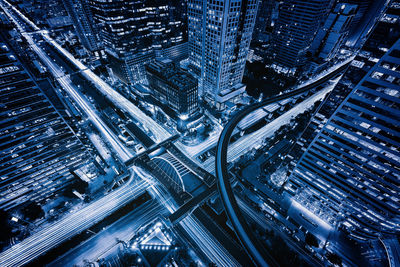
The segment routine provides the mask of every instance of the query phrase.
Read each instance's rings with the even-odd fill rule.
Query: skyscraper
[[[27,201],[41,201],[53,196],[73,182],[75,178],[71,172],[77,169],[90,160],[89,154],[85,147],[50,102],[43,92],[33,81],[8,47],[0,41],[0,163],[1,167],[0,174],[0,208],[7,210],[23,204]]]
[[[112,71],[121,81],[127,84],[135,84],[139,82],[147,83],[144,65],[152,61],[157,56],[161,56],[164,49],[173,47],[181,44],[185,42],[184,21],[174,16],[180,12],[172,12],[166,1],[155,1],[147,0],[143,1],[129,0],[104,1],[100,0],[91,0],[91,4],[94,16],[96,20],[100,25],[100,35],[110,60]],[[172,51],[166,50],[167,53]],[[184,51],[184,47],[180,50]],[[179,48],[176,52],[180,52]]]
[[[288,0],[283,2],[280,8],[278,20],[276,22],[273,35],[273,50],[274,60],[276,64],[286,67],[290,69],[295,69],[305,64],[305,59],[306,53],[309,49],[317,31],[321,25],[323,19],[330,5],[331,0]]]
[[[72,20],[77,34],[82,44],[88,51],[93,52],[99,50],[100,42],[97,33],[97,29],[95,25],[89,4],[87,0],[64,0],[64,5],[69,15]]]
[[[338,3],[330,13],[323,26],[319,30],[312,44],[311,48],[312,52],[316,58],[326,61],[328,61],[334,58],[340,47],[343,45],[347,38],[352,21],[357,9],[357,5],[348,4],[342,3]]]
[[[349,3],[357,5],[357,11],[354,17],[352,24],[350,28],[348,40],[347,45],[356,48],[360,48],[364,42],[376,21],[382,11],[388,4],[390,0],[344,0],[343,2]]]
[[[258,0],[252,0],[245,1],[239,0],[189,0],[188,5],[188,23],[189,33],[188,37],[189,45],[189,69],[200,81],[200,94],[207,94],[211,96],[219,103],[222,103],[233,98],[243,92],[245,88],[241,83],[257,12]]]
[[[273,0],[259,0],[259,4],[256,21],[255,24],[253,34],[253,40],[260,41],[268,41],[270,37],[271,30],[274,17],[274,12],[278,4],[277,1]]]
[[[314,118],[308,129],[298,143],[302,146],[304,151],[285,187],[286,191],[293,196],[293,200],[301,203],[322,219],[334,226],[341,226],[347,229],[353,237],[370,238],[379,235],[398,233],[400,229],[399,201],[400,175],[400,145],[398,141],[400,120],[400,30],[399,4],[394,1],[386,12],[341,80]]]

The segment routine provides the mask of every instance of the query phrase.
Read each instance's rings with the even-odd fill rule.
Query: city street
[[[130,266],[217,267],[252,266],[377,266],[400,267],[399,210],[400,145],[398,141],[400,114],[400,0],[332,1],[277,0],[231,1],[194,0],[181,1],[121,0],[0,0],[0,222],[3,228],[0,237],[0,267],[39,266],[109,267]]]
[[[95,109],[89,102],[84,95],[80,93],[74,85],[71,80],[61,69],[56,63],[52,61],[48,55],[41,49],[33,39],[31,34],[26,34],[23,26],[18,21],[11,13],[8,9],[3,7],[3,9],[6,13],[16,24],[23,35],[27,40],[31,47],[37,54],[43,62],[48,67],[52,74],[57,80],[61,86],[74,101],[88,117],[90,120],[103,136],[110,144],[120,158],[125,161],[132,157],[132,155],[125,147],[118,138],[111,130],[102,120]]]
[[[266,138],[270,137],[282,126],[289,123],[291,119],[295,118],[298,115],[312,107],[314,104],[316,102],[323,99],[334,87],[337,83],[341,77],[339,77],[334,80],[327,86],[295,106],[277,118],[256,131],[247,135],[245,135],[233,143],[229,145],[228,156],[228,163],[237,160],[240,156],[245,154],[258,145],[261,145]],[[202,164],[203,168],[207,171],[211,173],[215,174],[215,157],[211,156]]]
[[[127,184],[111,192],[107,195],[94,202],[89,204],[85,207],[65,216],[60,220],[53,224],[27,238],[15,245],[0,254],[0,266],[19,266],[28,263],[42,254],[72,237],[77,234],[87,229],[92,225],[100,221],[107,216],[145,192],[148,186],[146,182],[142,181],[138,181],[132,176]]]
[[[49,43],[52,45],[81,71],[82,75],[92,82],[95,86],[103,95],[107,97],[118,107],[125,111],[147,128],[152,132],[157,143],[169,138],[171,135],[161,126],[137,107],[130,101],[124,97],[99,77],[91,70],[81,62],[54,40],[51,38],[47,32],[40,29],[30,20],[17,9],[13,6],[10,5],[13,10],[28,24]],[[11,18],[18,24],[19,24],[12,14],[8,13]],[[5,2],[9,4],[6,0]]]
[[[178,223],[190,238],[192,244],[196,246],[211,262],[215,262],[219,266],[239,266],[239,265],[232,255],[229,254],[226,250],[209,232],[193,215],[188,215]],[[135,170],[141,178],[151,185],[148,190],[153,196],[161,202],[163,206],[167,208],[170,213],[177,211],[177,206],[167,195],[163,187],[154,182],[153,178],[151,176],[137,168],[134,168]]]
[[[321,263],[308,254],[309,253],[303,249],[298,243],[291,238],[282,233],[281,229],[278,229],[275,224],[264,216],[258,213],[248,205],[239,197],[237,199],[240,209],[248,216],[261,227],[265,230],[269,229],[273,229],[274,233],[281,236],[287,245],[295,251],[304,255],[304,259],[312,266],[323,266]]]
[[[83,265],[83,261],[86,259],[92,262],[96,261],[96,259],[101,258],[103,252],[107,251],[111,247],[115,246],[119,240],[126,242],[128,242],[138,229],[140,227],[161,216],[166,216],[169,212],[158,201],[153,199],[151,202],[146,203],[126,215],[107,227],[103,230],[62,256],[55,261],[49,264],[49,266],[62,266]]]
[[[113,102],[128,112],[149,128],[152,133],[156,135],[158,142],[166,139],[171,136],[160,126],[136,107],[128,100],[123,97],[91,71],[86,68],[82,63],[77,60],[47,35],[47,33],[40,31],[43,37],[74,63],[89,80],[93,81],[97,88],[102,91],[105,95],[110,97]],[[211,235],[196,222],[194,218],[188,217],[181,224],[183,228],[211,261],[226,263],[230,266],[234,266],[238,265],[232,256],[227,253],[221,244],[215,241]],[[57,68],[48,57],[31,39],[31,46],[51,69],[58,78],[65,88],[69,89],[73,96],[75,96],[77,101],[80,101],[78,94],[73,90],[69,80],[65,81],[68,77]],[[0,254],[0,262],[6,262],[11,257],[18,255],[21,260],[15,262],[18,264],[20,262],[28,262],[34,258],[34,252],[29,252],[29,255],[22,254],[18,248],[25,245],[21,242],[20,246],[15,246],[5,252],[5,254]],[[167,209],[171,211],[176,208],[167,199],[163,200],[166,192],[162,194],[157,194],[164,206],[167,205]],[[25,241],[35,252],[44,251],[42,247],[37,244],[26,239]],[[32,22],[16,9],[14,7],[13,10],[35,29],[40,30]],[[139,186],[135,187],[135,192],[140,192],[145,183],[144,182]],[[110,199],[111,194],[99,200],[106,201]],[[46,245],[47,248],[57,245],[56,241],[51,245]],[[116,151],[120,151],[120,155],[124,156],[122,151],[115,146]],[[124,185],[124,191],[128,191],[129,185]],[[17,23],[18,23],[9,12],[7,12],[10,17]],[[97,209],[95,214],[91,216],[96,215],[102,211]],[[48,232],[40,233],[44,238]],[[85,106],[85,102],[81,102],[81,106]],[[112,140],[112,137],[108,137],[107,140]],[[121,205],[120,200],[116,197],[120,201],[115,203]],[[88,107],[87,112],[91,114]],[[53,228],[48,228],[50,232]],[[74,233],[79,233],[79,231],[74,231]],[[61,232],[58,236],[63,236]],[[71,237],[73,233],[68,233]],[[22,26],[19,30],[23,31]],[[155,189],[154,184],[151,188]],[[49,243],[51,240],[47,240]]]
[[[229,252],[217,241],[215,239],[198,221],[194,216],[188,215],[187,217],[180,221],[180,224],[186,232],[191,238],[194,242],[211,261],[216,263],[218,267],[219,266],[240,266],[239,264]]]
[[[318,75],[314,77],[306,82],[294,87],[292,90],[310,89],[315,88],[322,84],[330,79],[334,79],[332,83],[328,87],[332,89],[339,79],[336,79],[338,74],[342,70],[351,62],[354,57],[348,59],[326,70],[323,75]],[[216,146],[222,130],[220,127],[217,127],[206,140],[194,146],[189,146],[185,145],[178,141],[176,144],[177,147],[189,157],[195,158],[199,155],[207,151]],[[214,156],[212,156],[203,163],[197,162],[201,165],[208,171],[212,170],[213,174],[215,169],[214,164]],[[287,119],[287,114],[294,115],[293,113],[298,114],[293,109],[292,113],[287,113],[291,111],[291,110],[282,115],[281,114],[280,120]],[[275,107],[280,101],[276,102],[263,107],[268,110],[270,108],[276,109]],[[243,153],[236,154],[234,153],[230,158],[235,158],[240,157]],[[296,106],[300,109],[304,108],[305,105],[303,100],[303,102]],[[263,129],[270,129],[272,121],[271,123],[267,124]],[[254,119],[254,115],[250,114],[246,117],[249,119]],[[257,131],[259,134],[263,132],[261,129]],[[278,117],[275,121],[281,126],[282,124],[278,123]],[[250,139],[256,142],[260,140],[256,139]],[[250,148],[254,147],[254,145],[248,147]],[[247,152],[247,148],[244,153]],[[240,146],[239,151],[240,153]]]

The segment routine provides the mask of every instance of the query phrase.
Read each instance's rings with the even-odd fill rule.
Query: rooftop
[[[183,89],[189,87],[193,87],[197,85],[197,80],[190,74],[185,70],[181,68],[170,60],[168,58],[163,60],[157,60],[151,63],[146,66],[146,70],[164,80],[172,86],[176,87],[179,89]]]

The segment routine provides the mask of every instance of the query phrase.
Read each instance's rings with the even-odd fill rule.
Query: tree
[[[88,187],[88,183],[80,179],[76,179],[76,180],[73,184],[73,188],[80,193],[83,194],[85,193]]]
[[[329,252],[327,252],[326,255],[326,257],[328,260],[329,261],[335,265],[342,266],[342,260],[337,254]]]
[[[92,197],[88,195],[86,195],[84,199],[85,204],[86,203],[89,203],[92,199]]]
[[[22,208],[21,211],[26,219],[28,220],[35,221],[36,219],[43,218],[45,214],[43,210],[39,204],[35,202],[30,202]]]
[[[311,233],[307,233],[305,239],[306,243],[309,245],[314,247],[318,247],[319,245],[318,239],[312,234]]]
[[[267,229],[265,232],[266,237],[269,238],[273,238],[275,234],[273,230],[272,229],[270,230]]]
[[[279,266],[302,266],[302,263],[299,258],[297,254],[292,250],[289,247],[286,243],[280,236],[276,235],[271,239],[271,246],[273,249],[271,250],[271,254],[277,262],[278,262]]]
[[[72,193],[72,189],[71,185],[69,186],[68,186],[63,190],[62,195],[68,198],[73,198],[76,196]]]
[[[11,238],[12,234],[12,229],[10,225],[9,224],[9,214],[5,211],[1,209],[0,210],[0,223],[1,227],[0,236],[0,243],[5,242],[6,242]]]

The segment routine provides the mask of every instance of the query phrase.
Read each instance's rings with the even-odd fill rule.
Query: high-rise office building
[[[88,51],[93,52],[99,50],[100,42],[98,37],[96,25],[95,25],[89,4],[88,0],[63,0],[66,9],[69,15],[72,20],[77,34],[82,44]]]
[[[146,66],[147,76],[149,86],[152,91],[152,93],[157,100],[166,105],[174,111],[178,117],[185,118],[194,115],[198,110],[198,82],[194,77],[185,70],[182,69],[170,60],[163,60],[161,61],[156,61]]]
[[[253,34],[253,40],[263,42],[265,42],[269,40],[272,28],[272,25],[274,17],[273,15],[277,5],[277,1],[273,0],[259,0],[259,4],[256,21],[255,24]]]
[[[189,69],[200,81],[200,94],[207,94],[212,96],[216,101],[221,103],[234,97],[243,92],[245,88],[243,84],[241,84],[247,56],[257,13],[258,0],[231,0],[227,1],[221,0],[188,0],[188,24],[189,32],[188,36],[189,48]]]
[[[338,3],[335,7],[330,13],[323,26],[319,30],[311,46],[311,50],[315,57],[324,61],[328,61],[335,57],[340,47],[343,45],[347,38],[352,21],[357,9],[357,5],[342,3]]]
[[[353,19],[353,21],[349,31],[349,34],[347,44],[348,45],[357,49],[361,47],[368,35],[372,28],[382,11],[388,4],[390,0],[343,0],[340,2],[344,2],[357,5],[357,11]]]
[[[399,201],[400,175],[400,143],[398,142],[400,119],[400,20],[398,2],[393,2],[379,22],[359,53],[341,80],[324,103],[299,141],[297,152],[304,151],[285,186],[286,192],[293,196],[294,201],[299,202],[319,217],[333,226],[341,226],[348,230],[353,237],[370,238],[379,235],[398,233],[400,229]]]
[[[151,44],[148,29],[144,20],[146,17],[144,5],[142,1],[135,1],[131,0],[125,1],[120,0],[116,1],[111,1],[91,0],[91,6],[95,20],[99,24],[100,36],[109,59],[113,74],[123,82],[128,83],[135,83],[135,81],[141,81],[140,76],[139,66],[149,60],[152,56]],[[138,64],[127,65],[129,60],[133,61]]]
[[[53,196],[72,183],[76,179],[71,172],[77,169],[90,160],[88,151],[54,107],[43,92],[32,80],[6,44],[0,42],[0,167],[0,208],[7,210],[23,204],[28,201],[41,201]]]
[[[279,16],[274,27],[273,40],[273,53],[275,64],[291,69],[295,69],[305,64],[305,57],[318,30],[330,5],[331,0],[287,0],[282,3],[280,7]]]
[[[156,1],[146,0],[142,1],[132,0],[119,0],[113,1],[91,0],[91,5],[95,19],[100,25],[100,35],[105,47],[105,50],[109,56],[112,71],[121,81],[127,84],[147,83],[144,65],[152,61],[157,56],[162,56],[164,51],[167,54],[171,54],[185,52],[185,47],[180,45],[185,42],[185,32],[184,21],[180,18],[176,18],[176,14],[182,14],[179,12],[173,12],[167,1]],[[179,48],[174,50],[168,49],[176,46]],[[175,56],[179,59],[179,54]]]

